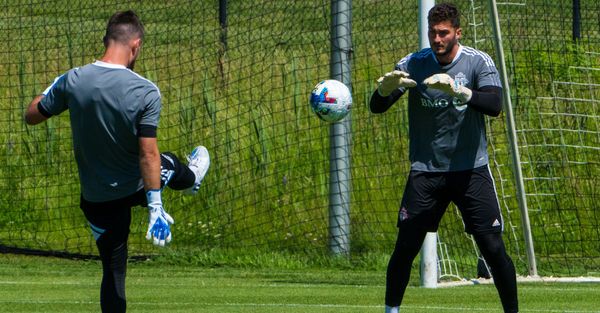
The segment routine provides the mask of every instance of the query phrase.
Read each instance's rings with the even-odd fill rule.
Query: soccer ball
[[[321,119],[328,122],[336,122],[341,120],[349,113],[352,103],[352,97],[348,87],[344,84],[336,80],[324,80],[317,84],[311,93],[310,102],[311,107],[315,114]]]

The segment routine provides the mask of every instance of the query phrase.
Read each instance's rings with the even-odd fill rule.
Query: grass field
[[[127,292],[129,312],[309,312],[314,313],[337,312],[383,312],[383,297],[385,280],[383,271],[360,271],[333,269],[317,269],[289,270],[277,268],[207,268],[168,265],[151,261],[130,263],[128,271]],[[18,256],[0,253],[0,312],[99,312],[99,288],[101,269],[97,261],[78,261],[41,257]],[[501,312],[495,289],[492,285],[473,285],[451,288],[426,289],[412,286],[407,290],[403,312],[423,313],[429,312]],[[600,284],[552,283],[520,283],[519,288],[521,312],[600,312]]]
[[[229,1],[228,48],[222,47],[217,1],[159,0],[78,1],[54,0],[50,6],[44,1],[6,0],[0,14],[0,138],[0,245],[94,255],[95,248],[89,227],[79,207],[79,183],[72,148],[68,113],[33,128],[23,124],[22,112],[33,96],[45,89],[56,76],[71,68],[86,64],[103,55],[102,37],[108,17],[115,11],[132,7],[143,17],[147,32],[143,51],[136,65],[137,72],[158,84],[163,97],[159,141],[160,149],[183,155],[200,143],[211,151],[211,168],[197,197],[187,197],[172,191],[164,193],[165,208],[174,218],[172,250],[204,263],[204,255],[190,255],[190,250],[203,251],[215,249],[243,251],[255,258],[254,250],[297,254],[309,260],[327,254],[329,235],[329,126],[315,117],[307,104],[309,92],[319,80],[330,77],[330,2],[321,0],[269,0]],[[598,193],[600,130],[600,39],[597,20],[598,0],[581,1],[583,38],[574,45],[569,27],[572,14],[569,0],[527,0],[525,5],[501,5],[500,11],[531,225],[539,274],[557,276],[600,276]],[[396,61],[418,48],[416,16],[418,1],[354,0],[352,6],[352,87],[355,104],[352,110],[351,254],[354,259],[377,253],[387,255],[394,246],[398,208],[409,168],[408,151],[407,96],[384,115],[371,114],[367,106],[378,76],[392,69]],[[528,272],[525,242],[504,117],[487,119],[490,160],[506,227],[504,240],[521,276]],[[471,238],[466,236],[457,208],[450,208],[442,221],[438,237],[451,261],[456,263],[462,277],[469,277],[476,270],[477,254]],[[461,42],[489,53],[496,61],[486,1],[456,0],[464,13],[464,35]],[[132,223],[131,256],[164,253],[146,242],[147,211],[136,208]],[[237,256],[225,255],[213,264],[214,256],[201,266],[223,265],[238,267]],[[379,276],[384,257],[374,261]],[[211,291],[221,286],[216,278]]]

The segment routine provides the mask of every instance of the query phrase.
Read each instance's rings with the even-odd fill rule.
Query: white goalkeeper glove
[[[174,223],[173,218],[167,213],[163,209],[160,190],[150,190],[146,192],[149,212],[149,224],[146,239],[149,240],[153,239],[153,245],[163,246],[171,241],[171,237],[170,224]]]
[[[378,86],[378,90],[379,94],[383,97],[387,97],[395,90],[402,87],[407,88],[411,88],[416,86],[417,84],[415,81],[409,78],[409,74],[405,72],[397,70],[387,73],[381,77],[377,80]]]
[[[441,74],[435,74],[429,77],[422,82],[430,88],[439,90],[459,99],[463,103],[467,103],[471,99],[472,95],[472,91],[468,88],[458,84],[455,80],[451,78],[448,74],[443,73]]]

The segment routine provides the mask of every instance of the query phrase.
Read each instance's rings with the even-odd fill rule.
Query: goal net
[[[329,126],[314,116],[308,105],[309,92],[318,81],[329,78],[330,34],[330,1],[284,1],[274,0],[228,1],[226,25],[219,18],[219,1],[56,1],[51,6],[40,2],[6,1],[0,11],[0,161],[0,247],[3,251],[28,250],[56,254],[96,255],[94,242],[79,206],[79,185],[67,112],[35,127],[25,126],[22,116],[29,101],[47,87],[55,77],[73,67],[88,64],[103,54],[102,38],[107,18],[118,9],[133,8],[142,18],[148,32],[135,70],[158,85],[163,98],[158,147],[183,157],[198,143],[209,148],[212,165],[198,195],[192,198],[170,190],[164,193],[165,208],[174,218],[172,250],[179,251],[268,251],[307,255],[326,255],[328,236]],[[557,276],[600,276],[600,225],[598,177],[600,173],[600,36],[598,25],[599,1],[581,0],[578,39],[573,39],[573,10],[571,1],[514,0],[498,4],[527,200],[539,274]],[[384,260],[394,246],[398,208],[409,168],[406,98],[402,99],[383,115],[370,114],[367,106],[378,76],[391,70],[399,59],[418,49],[417,1],[356,0],[352,1],[352,86],[354,102],[352,113],[351,257],[374,255]],[[527,274],[527,261],[504,114],[487,120],[491,164],[506,228],[504,238],[520,274]],[[459,212],[451,205],[439,230],[440,252],[449,267],[448,277],[475,277],[479,255],[470,237],[465,235]],[[495,58],[487,1],[456,1],[462,12],[463,44],[483,50]],[[162,253],[144,240],[148,213],[135,208],[130,238],[131,255]]]

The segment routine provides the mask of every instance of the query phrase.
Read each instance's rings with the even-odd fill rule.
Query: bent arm
[[[25,122],[29,125],[35,125],[45,121],[46,120],[51,117],[51,114],[47,112],[42,108],[38,105],[44,96],[45,95],[37,95],[32,101],[29,105],[25,113],[24,118]]]
[[[55,78],[54,82],[39,95],[32,100],[25,112],[24,117],[25,122],[30,125],[35,125],[43,122],[54,115],[57,115],[68,109],[65,94],[66,91],[65,78],[67,74],[64,74]]]
[[[370,99],[369,107],[372,113],[383,113],[387,111],[404,93],[404,92],[398,89],[392,92],[389,96],[385,97],[381,96],[376,89]]]
[[[151,190],[158,190],[161,188],[160,177],[160,172],[161,164],[159,151],[156,137],[139,137],[140,159],[140,170],[144,184],[144,188],[146,191]]]
[[[485,86],[477,90],[472,90],[472,96],[467,104],[474,109],[482,113],[493,117],[497,117],[501,113],[502,109],[502,88],[495,86]]]

